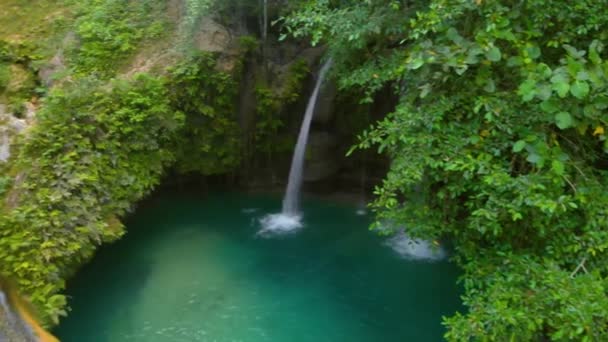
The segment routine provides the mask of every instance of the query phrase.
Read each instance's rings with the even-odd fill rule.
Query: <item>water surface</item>
[[[89,265],[84,267],[68,285],[72,311],[55,332],[63,341],[147,341],[307,341],[440,341],[445,330],[441,325],[441,315],[450,315],[460,308],[455,266],[443,261],[431,263],[404,259],[385,244],[386,239],[368,231],[369,218],[355,214],[357,208],[320,201],[303,201],[304,228],[292,235],[272,238],[258,236],[259,219],[266,214],[280,211],[280,198],[244,195],[221,194],[200,199],[182,196],[165,196],[138,210],[127,222],[128,234],[119,242],[102,248]]]

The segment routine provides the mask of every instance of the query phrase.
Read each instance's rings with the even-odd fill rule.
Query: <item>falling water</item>
[[[282,212],[278,214],[271,214],[264,217],[261,221],[263,227],[259,234],[263,235],[280,233],[290,233],[301,227],[299,211],[299,197],[302,180],[305,152],[308,139],[309,131],[320,89],[327,72],[332,64],[330,58],[322,67],[318,76],[314,90],[309,100],[300,130],[291,165],[286,193],[283,202]]]
[[[298,214],[299,196],[302,180],[305,153],[307,144],[310,126],[315,107],[318,97],[320,87],[331,64],[331,58],[323,66],[320,72],[313,92],[309,100],[298,138],[292,161],[286,193],[283,202],[283,214],[294,216]]]
[[[264,45],[266,45],[267,40],[268,26],[268,7],[267,0],[263,0],[263,21],[262,36]]]

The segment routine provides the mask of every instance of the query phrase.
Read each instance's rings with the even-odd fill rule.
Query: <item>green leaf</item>
[[[559,175],[563,175],[565,171],[564,163],[558,160],[553,160],[551,166],[552,170],[557,174]]]
[[[583,99],[589,92],[589,86],[587,82],[583,81],[577,81],[571,86],[570,91],[572,95],[579,99]]]
[[[541,109],[545,112],[550,113],[554,113],[558,111],[559,111],[559,102],[557,99],[553,98],[549,98],[548,100],[543,101],[540,105]]]
[[[517,153],[522,151],[525,147],[527,145],[526,141],[522,140],[518,140],[513,146],[513,152]]]
[[[423,64],[424,66],[424,61],[420,58],[415,58],[409,65],[409,69],[414,70],[419,69]]]
[[[490,49],[490,50],[486,52],[486,55],[487,59],[493,62],[497,62],[501,60],[501,52],[499,48],[494,46]]]
[[[572,127],[573,121],[572,116],[567,112],[559,112],[559,113],[555,115],[555,122],[558,127],[563,130]]]
[[[541,51],[538,46],[533,46],[526,49],[530,58],[535,59],[541,56]]]
[[[529,155],[526,160],[531,163],[536,164],[540,166],[542,166],[544,162],[544,158],[543,158],[539,155],[535,153],[533,153]]]
[[[528,79],[521,84],[518,90],[518,94],[522,97],[525,102],[529,101],[533,99],[536,93],[535,94],[536,86],[536,81],[531,79]]]
[[[496,88],[495,83],[492,79],[488,79],[484,88],[483,87],[484,91],[491,93],[495,92]]]
[[[554,83],[553,86],[553,90],[555,90],[559,96],[559,97],[564,98],[567,94],[570,88],[570,86],[568,83],[560,82],[558,83]]]

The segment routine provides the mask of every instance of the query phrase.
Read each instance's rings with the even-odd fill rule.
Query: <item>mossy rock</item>
[[[6,92],[10,95],[14,95],[18,94],[32,91],[36,87],[35,76],[27,69],[21,65],[17,64],[13,64],[9,66],[9,80],[6,87]]]
[[[8,66],[8,76],[6,85],[0,95],[2,95],[9,106],[9,110],[15,115],[19,117],[25,109],[24,104],[27,101],[32,97],[37,86],[36,81],[36,76],[29,70],[19,64],[12,64]]]

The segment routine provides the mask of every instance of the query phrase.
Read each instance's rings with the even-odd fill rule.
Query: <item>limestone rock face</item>
[[[239,50],[238,45],[233,37],[233,35],[229,29],[221,25],[208,16],[207,16],[200,19],[200,24],[198,29],[194,36],[194,45],[198,50],[206,52],[219,53],[220,57],[218,60],[217,69],[221,71],[228,72],[233,71],[239,56]]]
[[[6,161],[10,156],[10,138],[8,132],[4,127],[0,127],[0,163],[2,163]]]
[[[15,117],[9,113],[7,113],[5,105],[0,104],[0,163],[4,163],[11,157],[10,150],[12,138],[23,131],[28,125],[26,119],[20,119]],[[26,117],[29,118],[33,118],[35,109],[33,105],[26,103],[27,112]]]
[[[227,28],[217,23],[209,17],[205,17],[200,20],[200,26],[198,31],[195,36],[195,45],[198,50],[209,52],[224,52],[230,47],[231,41],[231,35]]]
[[[336,174],[340,167],[337,156],[337,150],[338,142],[335,136],[327,132],[318,132],[312,131],[309,137],[305,161],[304,175],[303,176],[304,181],[320,181],[328,178]]]
[[[38,73],[38,76],[41,82],[47,87],[51,87],[56,83],[55,76],[61,73],[66,70],[64,51],[67,47],[75,43],[77,40],[76,34],[73,32],[69,32],[64,38],[60,46],[53,57],[49,60],[46,64],[42,65]]]

